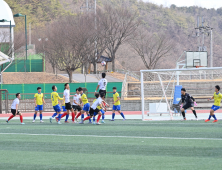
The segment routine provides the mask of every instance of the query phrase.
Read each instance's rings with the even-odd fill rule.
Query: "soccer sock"
[[[95,116],[93,116],[93,122],[95,122]]]
[[[125,117],[123,113],[121,111],[120,115],[125,119]]]
[[[217,119],[215,115],[212,116],[216,121]]]
[[[53,119],[57,114],[58,113],[54,113],[52,116]]]
[[[23,117],[24,116],[20,115],[20,120],[22,124],[23,122]]]
[[[81,118],[83,121],[84,117],[84,114],[81,114]]]
[[[86,117],[83,121],[91,119],[90,118],[90,116]]]
[[[101,117],[101,115],[98,115],[97,122],[98,123]]]
[[[102,115],[102,120],[104,120],[105,119],[105,115],[103,113]]]
[[[115,113],[112,113],[112,119],[113,121],[115,117]]]
[[[210,114],[208,120],[210,120],[212,116]]]
[[[91,118],[90,117],[89,122],[91,122]],[[90,114],[87,115],[90,116]]]
[[[34,120],[35,120],[37,115],[35,113],[33,119]]]
[[[64,112],[61,117],[62,118],[66,116],[67,114],[67,112]]]
[[[197,118],[196,111],[194,110],[192,111],[196,118]]]
[[[14,116],[15,115],[11,115],[8,119],[8,121],[12,119]]]
[[[62,114],[59,114],[58,119],[59,122],[61,119]]]
[[[75,117],[75,113],[73,111],[72,113],[72,121],[74,122]]]
[[[187,118],[185,116],[185,112],[182,112],[182,113],[183,118]]]
[[[82,114],[80,112],[76,115],[76,119],[78,119],[78,117]]]
[[[42,120],[42,114],[40,114],[40,120]]]
[[[69,115],[68,113],[66,116],[65,122],[66,121],[68,121]]]

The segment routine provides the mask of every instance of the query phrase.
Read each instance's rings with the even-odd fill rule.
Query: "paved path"
[[[87,74],[86,77],[86,82],[97,82],[99,81],[101,76],[93,74]],[[85,75],[83,74],[73,74],[73,80],[78,81],[76,82],[84,83],[85,81]],[[111,76],[108,76],[107,74],[106,78],[108,82],[122,82],[122,80],[115,78]],[[68,77],[68,74],[59,74],[66,77]]]

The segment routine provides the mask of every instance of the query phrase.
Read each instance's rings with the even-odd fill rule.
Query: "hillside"
[[[189,50],[193,51],[197,50],[197,38],[194,39],[196,22],[197,16],[204,16],[205,21],[204,24],[214,28],[214,66],[221,66],[222,64],[221,56],[222,50],[221,46],[222,42],[222,8],[214,9],[208,9],[195,6],[189,7],[177,7],[173,5],[169,8],[167,8],[146,2],[134,0],[128,0],[123,3],[123,0],[99,0],[97,3],[98,7],[102,8],[104,3],[110,3],[115,6],[120,5],[129,6],[133,10],[137,10],[147,30],[152,33],[165,34],[174,42],[175,46],[169,57],[164,58],[158,63],[157,68],[174,68],[176,61],[183,52]],[[28,15],[28,23],[31,22],[36,27],[43,27],[47,22],[47,24],[63,15],[73,15],[81,11],[84,12],[84,8],[80,9],[81,5],[85,5],[85,0],[43,0],[45,1],[37,0],[22,0],[18,1],[10,0],[4,0],[10,5],[13,10],[13,13],[17,13],[21,11]],[[126,43],[121,46],[117,52],[117,59],[119,64],[119,68],[124,68],[130,70],[139,70],[145,68],[140,58],[131,48],[127,43]],[[209,52],[210,46],[210,37],[205,38],[205,43]],[[33,36],[39,36],[39,30],[35,29],[33,32]],[[15,29],[21,29],[23,22],[16,22],[19,26]],[[92,6],[94,1],[89,0],[89,5]]]

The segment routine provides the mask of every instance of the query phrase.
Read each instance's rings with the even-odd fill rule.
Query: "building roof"
[[[112,62],[112,59],[108,57],[102,56],[98,59],[97,63],[99,63],[103,61],[108,62]]]
[[[8,4],[3,0],[0,0],[0,20],[4,19],[8,21],[12,20],[11,21],[12,28],[13,27],[15,27],[15,24],[12,11]],[[10,23],[8,22],[0,22],[0,27],[10,27]]]

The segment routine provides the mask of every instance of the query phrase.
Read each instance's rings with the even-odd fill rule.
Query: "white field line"
[[[142,139],[163,139],[176,140],[174,139],[179,140],[215,140],[222,141],[222,138],[185,138],[169,137],[147,137],[131,136],[107,136],[91,135],[68,135],[52,134],[37,134],[21,133],[0,133],[0,135],[19,135],[36,136],[48,136],[65,137],[86,137],[103,138],[125,138]]]

